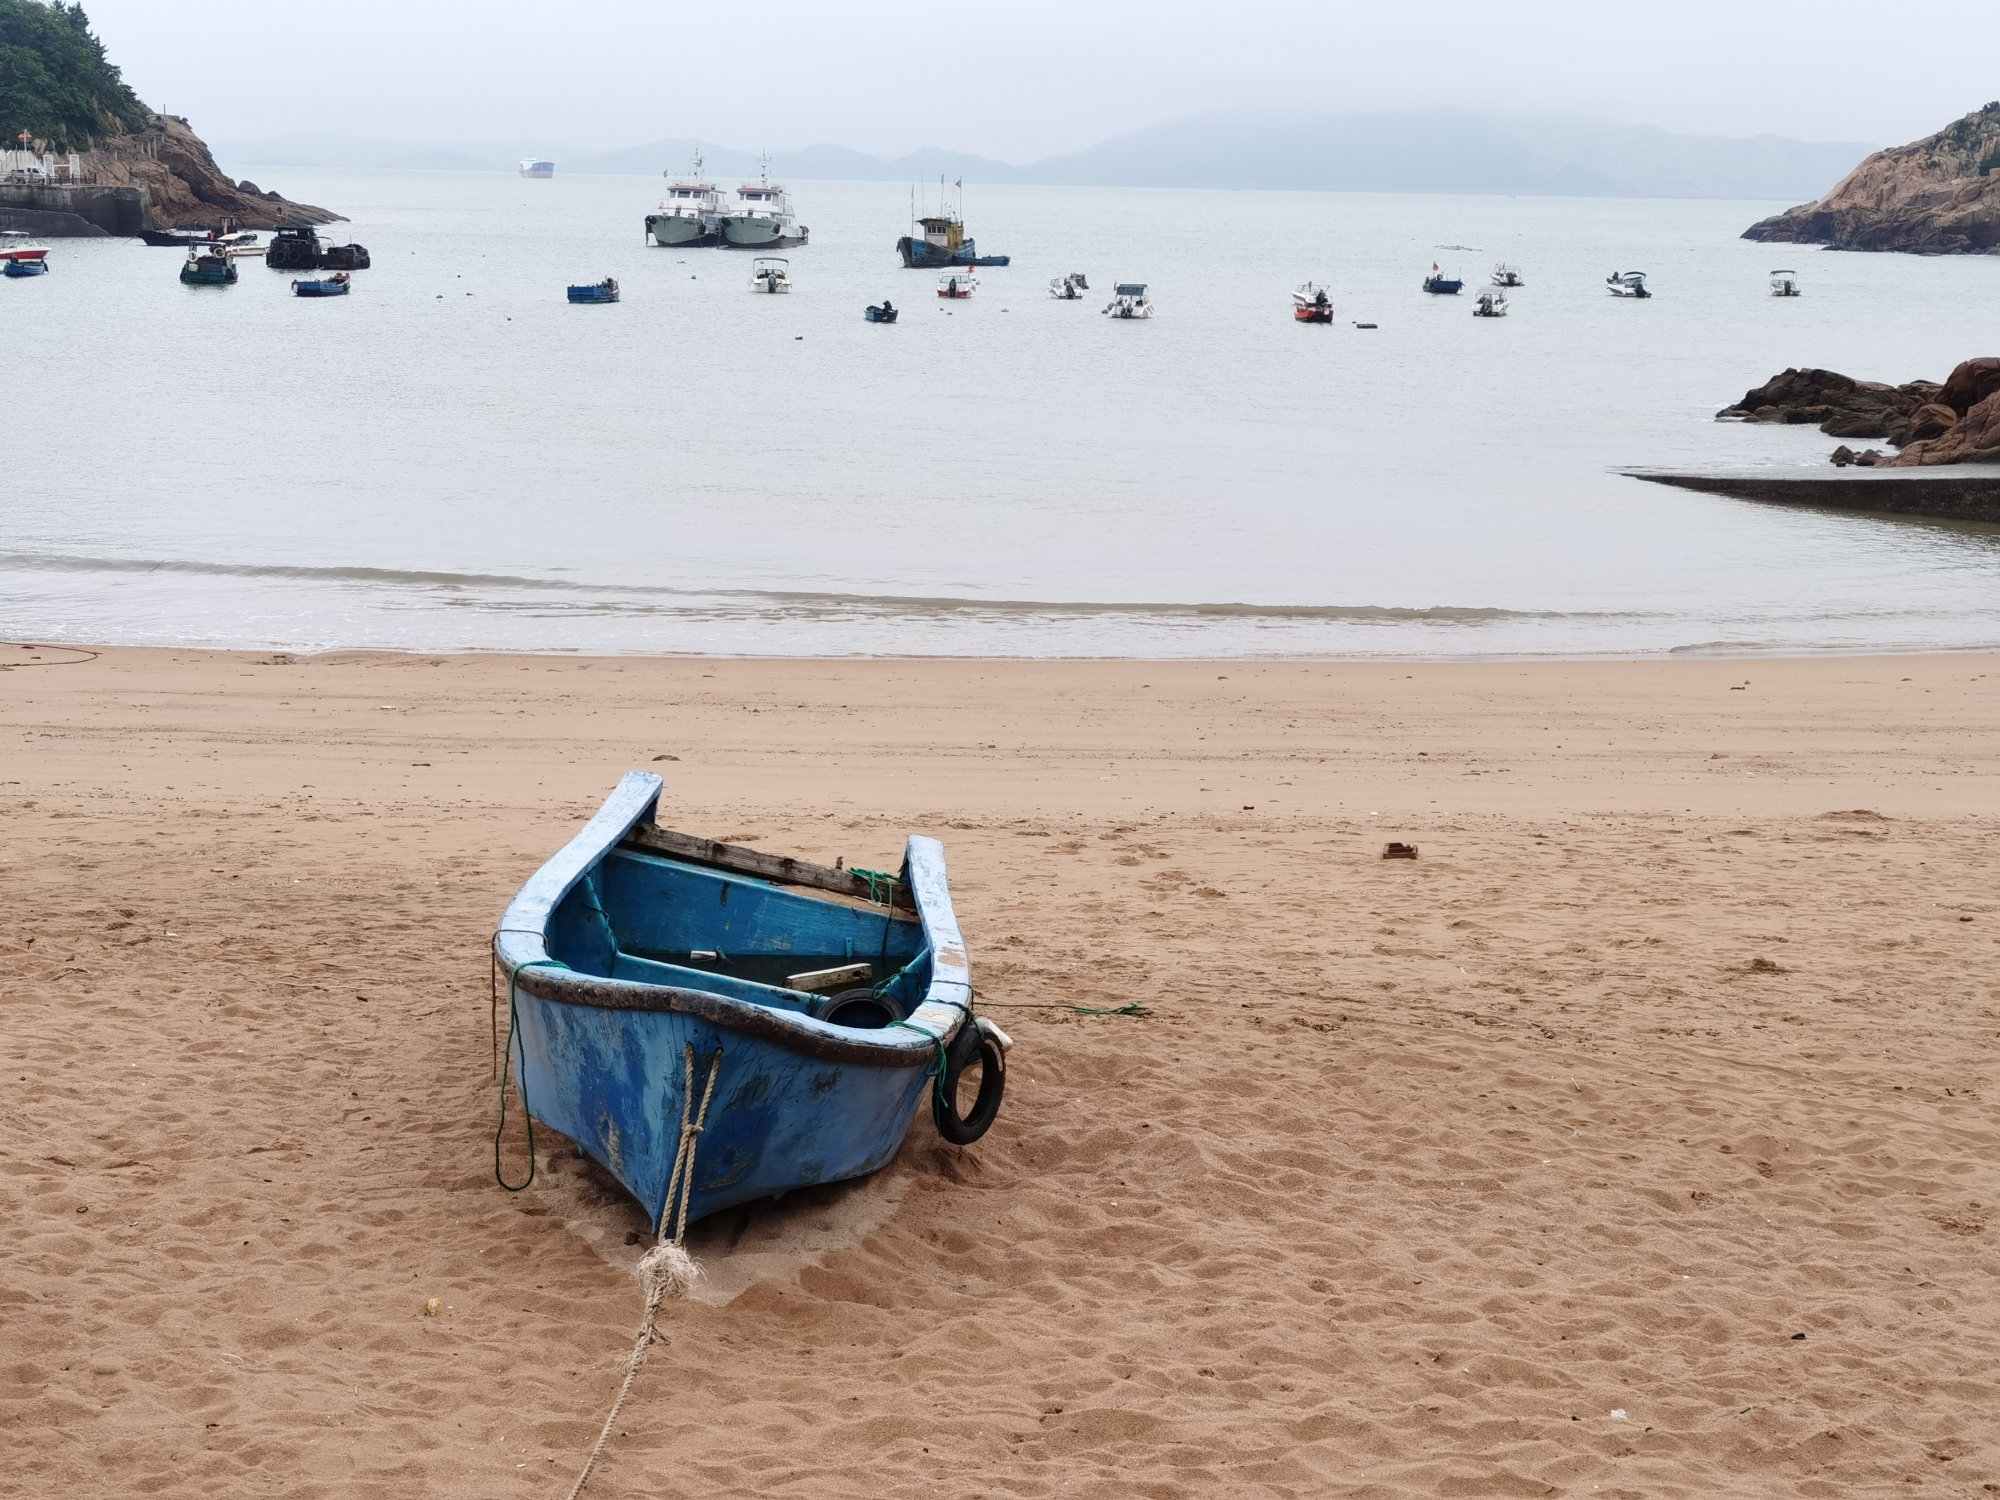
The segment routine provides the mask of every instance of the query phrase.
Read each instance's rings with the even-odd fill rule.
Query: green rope
[[[522,1099],[529,1155],[528,1177],[518,1185],[507,1183],[503,1173],[501,1152],[507,1109],[507,1090],[518,1027],[516,977],[521,968],[543,966],[568,970],[569,966],[556,959],[530,960],[509,971],[509,994],[510,1026],[499,1086],[499,1121],[494,1140],[494,1173],[497,1183],[510,1193],[522,1192],[535,1181],[536,1163],[532,1115],[526,1093],[525,1065],[517,1086]]]
[[[899,877],[883,872],[849,866],[850,873],[866,882],[869,888],[869,899],[877,904],[892,905],[895,888],[903,883]]]
[[[893,1028],[910,1030],[932,1042],[937,1050],[937,1060],[926,1075],[932,1080],[934,1097],[941,1103],[945,1101],[944,1091],[947,1068],[947,1052],[945,1040],[906,1021],[891,1022]],[[968,1013],[967,1024],[971,1024]]]

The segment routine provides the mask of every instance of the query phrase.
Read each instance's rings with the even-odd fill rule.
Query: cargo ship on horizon
[[[522,158],[518,174],[523,178],[548,179],[554,177],[555,165],[552,161],[531,156]]]

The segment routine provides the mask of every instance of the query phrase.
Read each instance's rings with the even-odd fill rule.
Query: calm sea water
[[[791,251],[792,295],[751,296],[742,252],[655,250],[642,241],[660,179],[285,170],[286,192],[344,210],[375,261],[346,300],[307,302],[256,261],[229,290],[181,288],[177,253],[114,241],[57,243],[49,277],[0,282],[0,354],[10,413],[0,460],[0,632],[11,638],[232,646],[763,653],[1476,655],[1869,649],[2000,644],[2000,529],[1790,511],[1655,487],[1616,474],[1622,465],[1821,465],[1833,442],[1814,431],[1715,424],[1712,412],[1790,363],[1900,382],[1990,352],[2000,260],[1843,255],[1747,244],[1734,236],[1777,204],[1017,188],[975,189],[966,208],[982,249],[1015,257],[948,312],[891,249],[909,214],[905,188],[804,182],[793,193],[813,243]],[[1504,321],[1417,289],[1433,259],[1477,282],[1503,257],[1528,277]],[[1118,278],[1149,282],[1159,310],[1151,323],[1115,323],[1098,312]],[[1332,285],[1341,322],[1295,326],[1289,290],[1307,276]],[[620,306],[569,307],[563,286],[611,274],[625,287]],[[1652,273],[1653,301],[1611,299],[1603,277],[1633,267]],[[1081,304],[1050,300],[1047,279],[1077,269],[1099,290]],[[1803,272],[1801,299],[1769,298],[1767,272],[1783,263]],[[905,312],[893,328],[864,324],[860,309],[888,294]]]

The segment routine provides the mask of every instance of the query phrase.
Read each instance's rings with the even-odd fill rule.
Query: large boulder
[[[1962,415],[2000,389],[2000,357],[1965,360],[1954,369],[1939,393],[1938,400]]]

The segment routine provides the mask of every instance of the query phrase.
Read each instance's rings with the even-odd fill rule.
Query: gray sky
[[[94,25],[142,98],[224,141],[303,131],[431,141],[527,136],[607,148],[690,135],[749,149],[786,149],[829,140],[888,156],[931,144],[1022,163],[1168,118],[1214,110],[1273,108],[1335,111],[1439,105],[1518,113],[1574,113],[1689,132],[1904,142],[2000,95],[2000,5],[1957,6],[1935,26],[1876,2],[1817,0],[1809,5],[1718,0],[1458,0],[1317,4],[1301,0],[1012,0],[1006,4],[777,0],[727,6],[679,6],[630,0],[346,0],[329,10],[265,0],[203,0],[193,8],[150,0],[85,0]]]

